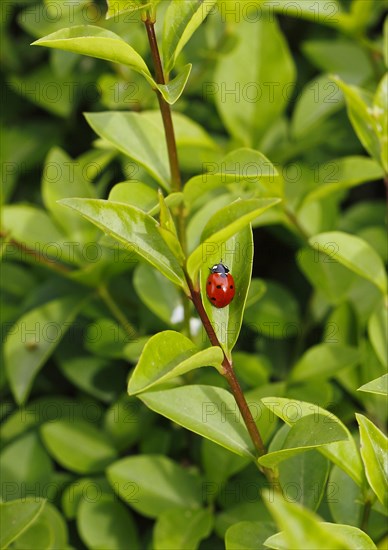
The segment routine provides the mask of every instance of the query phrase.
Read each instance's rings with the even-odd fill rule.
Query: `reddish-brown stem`
[[[240,411],[245,424],[249,433],[258,455],[259,456],[266,454],[266,450],[259,432],[239,383],[235,375],[231,362],[225,354],[222,365],[224,369],[223,373],[229,384]],[[206,312],[203,305],[200,293],[194,287],[189,277],[187,275],[187,281],[190,291],[191,298],[200,318],[212,345],[222,348],[217,336]]]
[[[181,189],[181,179],[174,132],[170,106],[164,99],[160,92],[157,89],[157,94],[164,127],[167,145],[169,162],[171,174],[171,185],[172,191],[179,192]],[[146,29],[154,65],[156,82],[163,85],[165,84],[165,80],[154,27],[154,22],[147,18],[144,22]]]

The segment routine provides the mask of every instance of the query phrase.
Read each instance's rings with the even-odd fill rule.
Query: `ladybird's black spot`
[[[233,289],[233,285],[230,285],[230,289]]]
[[[211,298],[212,301],[216,301],[216,298],[214,297]]]
[[[221,289],[222,288],[221,285],[217,285],[216,287],[217,289]]]
[[[209,282],[206,284],[211,285],[211,281],[207,281]]]

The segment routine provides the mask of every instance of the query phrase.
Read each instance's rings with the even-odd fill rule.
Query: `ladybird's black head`
[[[219,264],[215,264],[212,268],[210,268],[211,273],[220,273],[218,274],[224,275],[228,274],[230,270],[229,269],[226,265],[222,263],[217,263]]]

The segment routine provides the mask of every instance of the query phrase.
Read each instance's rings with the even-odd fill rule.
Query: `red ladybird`
[[[206,288],[207,296],[213,305],[218,308],[226,307],[233,299],[235,294],[235,287],[234,280],[227,266],[222,263],[219,263],[210,268],[211,272],[207,280]]]

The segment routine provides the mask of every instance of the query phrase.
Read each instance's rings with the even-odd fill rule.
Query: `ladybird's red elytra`
[[[235,285],[233,277],[230,273],[228,267],[222,263],[219,263],[210,268],[210,274],[208,277],[206,285],[206,291],[208,298],[214,307],[223,308],[230,304],[234,297],[235,293]]]

